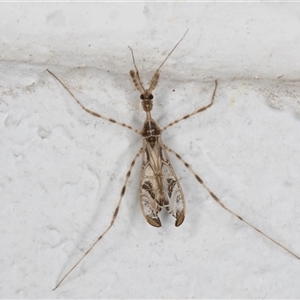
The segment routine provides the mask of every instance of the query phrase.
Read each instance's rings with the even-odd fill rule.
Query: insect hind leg
[[[275,244],[295,257],[300,260],[300,256],[299,256],[266,234],[250,223],[243,218],[239,215],[230,209],[212,192],[203,181],[195,172],[189,164],[176,152],[170,148],[165,145],[164,144],[165,149],[170,152],[174,155],[183,163],[186,168],[190,170],[190,172],[194,175],[196,179],[206,190],[215,201],[224,209],[236,217],[241,221],[249,226],[257,232]]]
[[[62,278],[53,289],[53,290],[57,289],[60,285],[68,276],[79,264],[88,254],[94,247],[105,235],[111,228],[114,224],[116,220],[120,207],[123,197],[125,193],[127,184],[130,177],[133,166],[134,166],[137,159],[142,153],[144,151],[143,146],[136,155],[130,165],[128,172],[127,172],[125,181],[120,194],[119,200],[113,214],[111,221],[109,225],[106,229],[94,242],[90,247],[82,256],[76,263]]]

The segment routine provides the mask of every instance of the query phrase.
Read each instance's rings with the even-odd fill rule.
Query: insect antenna
[[[136,87],[138,91],[142,94],[145,92],[145,89],[142,84],[141,80],[139,76],[139,72],[136,65],[134,56],[133,51],[133,49],[129,46],[128,46],[131,52],[132,57],[134,66],[136,71],[136,72],[133,70],[130,71],[130,76],[131,76]]]
[[[150,84],[149,89],[148,89],[150,93],[154,90],[158,82],[159,78],[159,71],[164,64],[171,55],[173,52],[184,38],[186,35],[189,29],[188,28],[182,37],[173,48],[169,53],[165,59],[163,61],[154,74],[150,82]]]
[[[130,76],[131,76],[136,87],[138,91],[142,94],[146,92],[149,94],[154,90],[158,82],[159,78],[159,71],[164,64],[174,51],[186,35],[189,29],[188,28],[182,37],[176,44],[163,61],[155,72],[153,76],[150,81],[149,88],[146,90],[143,86],[141,80],[139,76],[139,72],[136,65],[134,56],[132,48],[128,46],[131,51],[131,53],[133,61],[134,66],[136,71],[132,70],[130,72]]]
[[[188,28],[182,37],[173,48],[169,53],[162,63],[161,64],[156,71],[157,72],[159,72],[160,69],[164,64],[170,56],[181,42],[184,38],[189,30]]]

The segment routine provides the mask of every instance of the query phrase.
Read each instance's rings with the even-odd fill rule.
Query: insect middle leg
[[[47,68],[48,73],[52,75],[64,88],[81,107],[83,109],[88,113],[96,117],[101,118],[108,121],[112,123],[115,123],[121,126],[129,129],[140,135],[140,134],[139,130],[136,129],[131,126],[108,117],[102,115],[93,111],[92,111],[84,106],[75,96],[60,79],[53,73],[49,70]]]
[[[213,105],[217,88],[218,83],[216,79],[215,81],[215,85],[212,96],[210,102],[210,103],[205,106],[195,110],[195,111],[189,114],[185,115],[182,117],[173,121],[161,129],[161,132],[166,130],[168,128],[180,122],[181,121],[186,119],[203,111],[204,111]]]

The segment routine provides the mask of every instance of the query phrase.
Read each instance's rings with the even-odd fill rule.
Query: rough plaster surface
[[[173,218],[161,213],[163,228],[151,228],[143,218],[138,202],[140,160],[135,164],[116,223],[109,233],[60,287],[55,291],[50,290],[109,223],[131,161],[141,146],[141,140],[136,133],[87,114],[45,70],[50,69],[65,82],[84,105],[97,112],[139,128],[145,117],[140,108],[139,95],[134,89],[128,73],[133,66],[127,44],[133,47],[142,78],[147,81],[168,52],[188,27],[189,33],[162,69],[160,81],[155,91],[154,117],[161,126],[208,103],[213,89],[213,79],[220,79],[215,102],[209,110],[182,122],[163,133],[163,141],[182,156],[220,199],[230,208],[280,243],[300,255],[300,185],[299,84],[300,4],[294,3],[130,3],[51,3],[0,3],[0,21],[0,128],[1,198],[0,297],[5,298],[238,298],[299,298],[300,261],[260,235],[220,207],[175,157],[170,158],[184,189],[187,205],[187,216],[183,225],[175,229]]]

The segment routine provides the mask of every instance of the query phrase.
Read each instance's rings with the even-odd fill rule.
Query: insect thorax
[[[153,119],[149,118],[147,118],[143,125],[143,130],[142,128],[141,134],[153,148],[154,145],[161,133],[161,130],[157,124]]]

